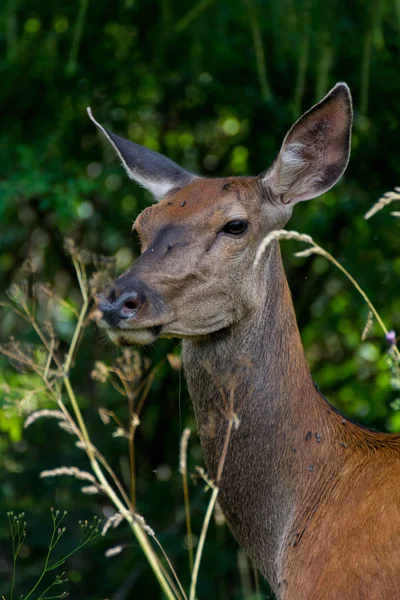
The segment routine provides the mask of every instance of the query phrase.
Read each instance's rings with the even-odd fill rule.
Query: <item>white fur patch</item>
[[[300,143],[294,142],[286,146],[281,154],[281,160],[284,166],[301,167],[305,164],[305,162],[300,153],[304,146]]]
[[[108,334],[111,340],[118,345],[119,343],[135,345],[145,345],[150,343],[154,341],[157,336],[153,333],[151,329],[147,328],[142,329],[128,330],[109,330]]]

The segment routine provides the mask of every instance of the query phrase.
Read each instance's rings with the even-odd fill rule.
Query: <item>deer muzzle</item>
[[[108,299],[101,295],[98,299],[98,307],[102,314],[102,320],[106,322],[111,328],[117,328],[120,324],[122,322],[135,318],[143,304],[143,300],[140,298],[138,293],[133,291],[124,293],[113,301]]]
[[[141,280],[129,279],[123,276],[116,282],[114,287],[106,293],[100,294],[96,298],[99,311],[98,324],[101,328],[105,329],[113,342],[119,345],[144,344],[152,342],[161,334],[163,326],[168,322],[168,312],[163,301],[158,294],[151,290]]]

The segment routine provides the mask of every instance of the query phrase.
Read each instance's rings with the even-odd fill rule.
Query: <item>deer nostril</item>
[[[121,310],[129,310],[129,311],[133,310],[137,310],[139,307],[139,302],[136,300],[127,300],[122,306]]]
[[[120,310],[121,316],[128,318],[134,316],[138,311],[141,305],[140,297],[136,294],[134,294],[124,300],[121,306]]]
[[[137,301],[129,300],[124,303],[123,308],[128,308],[126,309],[134,310],[136,309],[138,304]]]
[[[122,293],[118,290],[109,292],[107,299],[101,293],[96,297],[97,305],[102,314],[101,319],[108,323],[112,327],[117,327],[121,319],[134,319],[144,303],[143,297],[134,291]]]

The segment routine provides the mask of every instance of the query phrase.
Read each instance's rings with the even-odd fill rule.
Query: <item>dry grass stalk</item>
[[[79,316],[79,314],[75,307],[71,304],[58,296],[49,284],[37,283],[34,287],[34,291],[35,295],[39,297],[42,295],[54,300],[56,302],[61,306],[71,312],[77,319]]]
[[[218,495],[220,489],[216,486],[214,486],[210,500],[208,505],[199,539],[194,565],[190,589],[190,593],[189,600],[196,600],[196,589],[199,570],[202,555],[206,536],[211,518]]]
[[[91,300],[85,262],[94,257],[84,256],[70,240],[67,244],[75,269],[83,301],[78,316],[76,326],[69,349],[63,362],[56,353],[57,343],[52,325],[48,323],[41,327],[35,318],[36,310],[29,307],[28,287],[25,283],[12,286],[10,296],[13,303],[10,307],[21,317],[30,323],[37,334],[46,352],[42,352],[43,357],[40,361],[15,342],[13,348],[2,348],[3,353],[16,362],[32,370],[42,379],[47,393],[57,404],[66,421],[60,420],[60,424],[67,427],[68,432],[76,435],[78,446],[86,451],[94,475],[72,467],[64,467],[42,472],[41,477],[50,477],[62,475],[69,475],[90,481],[92,485],[83,488],[84,493],[93,493],[95,489],[105,493],[117,509],[124,517],[138,541],[156,577],[168,600],[178,600],[185,597],[177,589],[171,580],[150,543],[147,536],[155,533],[139,519],[135,518],[132,505],[116,475],[100,452],[92,444],[73,389],[69,379],[69,372],[77,350],[82,331],[89,321],[88,317]],[[115,373],[122,381],[120,388],[125,395],[132,396],[128,383],[134,383],[138,373],[138,360],[132,362],[125,351],[123,356],[117,362]],[[60,383],[64,386],[76,418],[75,422],[63,401]],[[103,470],[104,468],[115,484],[115,490],[108,480]],[[149,390],[146,381],[145,390]]]
[[[215,523],[217,527],[221,527],[226,524],[226,520],[219,503],[218,500],[215,505],[214,516]]]
[[[101,531],[102,536],[105,536],[107,532],[111,527],[114,529],[118,527],[122,522],[124,520],[124,516],[119,512],[116,512],[107,520],[103,527],[102,532]]]
[[[117,425],[112,437],[124,437],[128,440],[130,477],[130,504],[134,509],[136,502],[136,481],[134,438],[136,429],[140,423],[139,415],[147,396],[156,373],[160,365],[149,371],[150,364],[146,359],[142,360],[138,351],[131,348],[124,348],[121,356],[117,358],[115,365],[108,365],[101,361],[96,361],[95,366],[90,375],[93,379],[101,383],[109,383],[122,395],[128,399],[129,411],[129,426],[125,427],[113,412],[103,408],[99,409],[99,415],[105,425],[113,419]],[[147,372],[147,377],[143,378],[144,372]],[[137,405],[135,403],[139,397]]]
[[[136,513],[133,516],[135,521],[136,521],[147,534],[154,538],[156,537],[155,534],[154,530],[147,524],[144,518],[140,515]]]
[[[125,547],[124,545],[120,545],[113,547],[106,550],[105,555],[105,557],[110,558],[115,556],[121,553]]]
[[[167,356],[166,357],[170,365],[174,370],[178,370],[179,371],[182,367],[182,361],[181,357],[173,354],[167,354]]]
[[[190,428],[185,428],[182,434],[180,444],[180,450],[179,471],[182,476],[187,472],[187,451],[188,443],[191,432]]]
[[[127,438],[129,437],[127,431],[123,428],[119,427],[112,433],[112,437],[115,438],[120,438],[122,437]]]
[[[81,470],[76,467],[67,467],[60,467],[50,470],[45,470],[40,473],[41,478],[53,477],[62,476],[72,476],[80,480],[86,480],[96,484],[96,480],[94,476],[90,473],[86,471]]]
[[[369,311],[366,323],[361,336],[361,340],[364,341],[368,336],[372,328],[373,324],[373,313],[370,311]]]
[[[196,465],[195,470],[196,472],[201,479],[203,479],[206,484],[205,491],[208,491],[208,489],[213,489],[215,486],[215,482],[210,478],[206,472],[203,467],[197,466]]]
[[[262,600],[261,589],[260,591],[259,575],[258,570],[254,562],[252,561],[253,574],[254,578],[255,586],[255,596],[254,600]]]
[[[295,231],[279,230],[274,230],[267,235],[262,241],[257,251],[256,256],[254,262],[254,267],[257,267],[266,249],[274,240],[286,239],[293,239],[304,242],[309,244],[314,245],[314,243],[311,236],[305,234],[301,234]]]
[[[224,391],[223,387],[219,387],[226,411],[225,416],[227,420],[227,428],[222,451],[217,470],[216,480],[212,484],[212,492],[204,519],[200,535],[195,558],[192,575],[189,600],[195,600],[196,596],[196,589],[201,559],[204,547],[206,537],[209,525],[219,493],[219,487],[226,459],[231,437],[232,429],[235,424],[239,425],[239,420],[236,415],[234,403],[237,380],[234,378],[227,393]]]
[[[100,382],[100,383],[104,383],[109,379],[110,371],[109,367],[107,367],[107,365],[101,361],[96,361],[95,363],[95,367],[91,372],[91,378]]]
[[[393,191],[386,192],[369,210],[364,217],[366,220],[370,218],[385,207],[394,201],[400,201],[400,187],[395,187]],[[392,213],[392,215],[397,216],[396,214]]]
[[[100,490],[100,489],[98,486],[94,485],[90,486],[85,486],[81,487],[81,491],[83,494],[90,495],[94,495],[99,494]]]
[[[24,423],[24,428],[28,427],[34,422],[41,418],[53,418],[64,421],[65,417],[62,411],[45,409],[44,409],[33,412],[27,418]]]
[[[238,569],[240,577],[242,594],[243,594],[243,598],[250,598],[253,596],[252,591],[252,584],[251,580],[249,559],[246,553],[242,549],[238,549],[237,554],[237,559]]]
[[[347,278],[361,295],[386,336],[388,335],[388,330],[378,312],[367,295],[350,273],[327,251],[316,243],[309,235],[301,234],[295,231],[275,230],[268,234],[261,243],[257,251],[253,266],[256,268],[268,246],[275,240],[286,239],[293,239],[310,244],[311,248],[296,254],[298,256],[309,256],[312,254],[318,254],[323,256],[338,268]],[[400,352],[397,345],[393,345],[393,352],[399,362],[400,360]],[[400,188],[395,189],[400,192]]]
[[[104,407],[100,407],[98,410],[100,418],[102,421],[104,425],[108,425],[111,421],[110,417],[109,412],[108,410],[103,408]]]
[[[68,421],[60,421],[58,424],[59,428],[63,430],[69,434],[69,435],[73,435],[77,436],[78,435],[78,431],[75,425],[71,423]]]
[[[180,443],[179,466],[179,471],[182,477],[182,482],[184,499],[187,537],[190,571],[193,572],[193,540],[191,522],[189,493],[187,471],[187,450],[189,438],[191,432],[189,428],[186,428],[182,434]]]
[[[132,427],[136,428],[137,427],[140,425],[140,420],[137,414],[135,413],[134,413],[131,418],[131,423]]]

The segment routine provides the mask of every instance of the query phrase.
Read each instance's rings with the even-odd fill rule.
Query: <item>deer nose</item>
[[[102,314],[102,319],[112,327],[117,327],[120,321],[133,318],[136,316],[143,303],[142,300],[137,292],[130,292],[124,293],[117,297],[114,290],[110,295],[108,299],[101,295],[97,296],[98,307]]]

